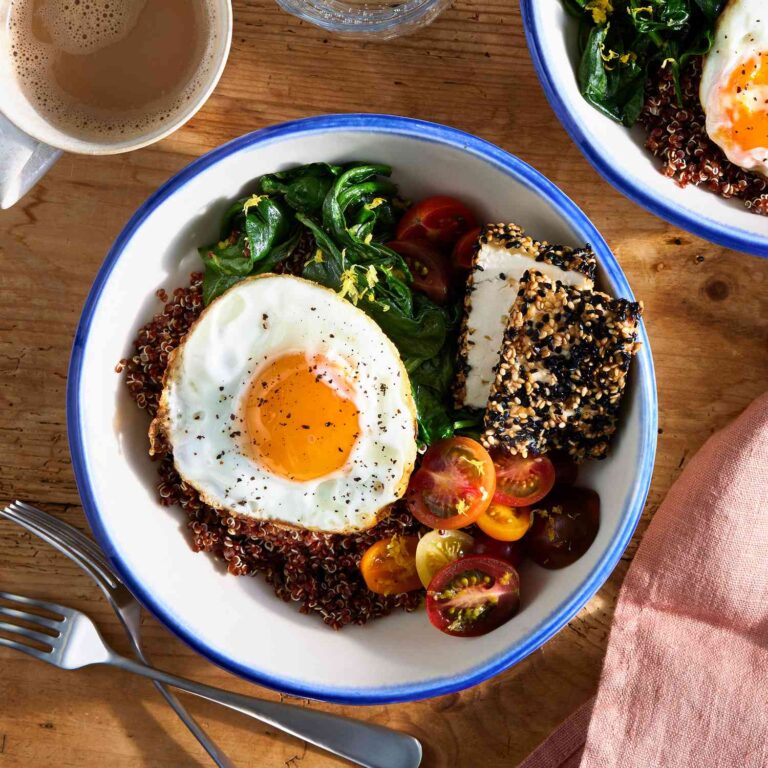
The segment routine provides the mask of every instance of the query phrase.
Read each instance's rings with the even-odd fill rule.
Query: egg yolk
[[[721,94],[725,96],[725,113],[729,120],[729,126],[718,126],[718,133],[724,142],[745,152],[768,147],[768,53],[760,53],[739,65],[733,70]]]
[[[246,448],[253,459],[273,473],[291,480],[306,481],[324,476],[344,467],[359,434],[359,412],[352,399],[354,391],[337,366],[320,355],[309,359],[304,353],[292,353],[274,360],[251,381],[245,402],[244,420],[247,433]]]

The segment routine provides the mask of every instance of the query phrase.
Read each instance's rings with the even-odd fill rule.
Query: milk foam
[[[162,3],[168,0],[11,0],[9,23],[13,71],[27,99],[46,119],[64,132],[91,140],[119,141],[154,132],[175,119],[197,100],[200,90],[208,83],[215,65],[216,9],[212,0],[183,0],[199,6],[201,40],[188,42],[199,46],[198,65],[178,87],[138,109],[118,110],[80,102],[58,84],[54,72],[55,63],[60,56],[83,57],[97,53],[126,39],[136,27],[138,19],[148,3]]]

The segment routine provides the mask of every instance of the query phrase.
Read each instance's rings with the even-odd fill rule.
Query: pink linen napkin
[[[648,529],[626,577],[618,601],[597,696],[574,713],[518,768],[768,768],[768,393],[759,398],[730,425],[709,439],[672,487]]]

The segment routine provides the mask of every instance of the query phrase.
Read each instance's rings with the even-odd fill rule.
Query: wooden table
[[[426,767],[513,766],[596,689],[617,592],[640,537],[667,489],[702,442],[768,386],[768,262],[714,246],[676,229],[633,205],[598,177],[564,133],[545,100],[528,57],[516,4],[510,0],[461,0],[426,30],[400,41],[383,44],[340,40],[285,15],[269,0],[235,2],[235,30],[230,63],[214,96],[189,125],[159,145],[128,155],[97,158],[67,156],[17,207],[0,214],[0,502],[22,497],[86,530],[70,464],[65,429],[65,389],[70,345],[84,298],[105,252],[132,212],[149,193],[193,158],[231,138],[272,123],[315,114],[350,111],[381,111],[448,123],[489,140],[522,157],[552,179],[588,213],[614,249],[638,297],[643,300],[657,370],[660,405],[659,451],[652,488],[639,532],[608,583],[564,631],[515,668],[469,691],[408,705],[362,708],[326,708],[407,730],[424,739]],[[66,673],[0,649],[0,768],[56,765],[65,768],[208,765],[205,754],[148,683],[104,668]],[[0,523],[0,588],[61,600],[91,614],[118,649],[127,647],[120,628],[95,587],[70,562],[8,523]],[[220,707],[192,701],[190,707],[239,766],[257,768],[325,768],[343,763]],[[158,665],[214,685],[277,698],[208,664],[149,618],[144,620],[147,646]]]

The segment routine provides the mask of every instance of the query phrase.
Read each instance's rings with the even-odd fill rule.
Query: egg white
[[[768,148],[746,151],[718,137],[718,127],[729,125],[729,119],[725,111],[729,96],[721,91],[721,86],[727,82],[733,70],[752,55],[768,51],[768,5],[765,0],[730,0],[718,18],[713,46],[704,59],[699,95],[706,117],[706,129],[708,134],[721,148],[731,162],[745,169],[768,175]],[[758,95],[762,99],[768,99],[768,92]]]
[[[239,515],[312,530],[347,533],[367,529],[388,513],[388,506],[403,495],[414,464],[417,449],[415,407],[408,378],[397,350],[376,323],[359,309],[330,290],[309,281],[286,275],[266,275],[242,280],[206,308],[177,349],[170,356],[158,413],[149,434],[155,440],[159,431],[171,445],[176,468],[183,479],[198,491],[207,504]],[[294,481],[272,473],[248,455],[239,434],[245,430],[242,408],[251,380],[280,356],[303,351],[309,358],[320,354],[343,370],[354,391],[353,400],[359,412],[360,433],[343,468],[311,481]]]

